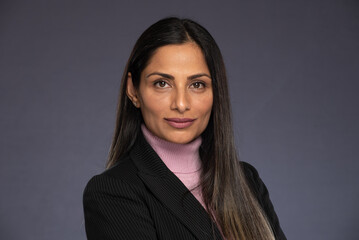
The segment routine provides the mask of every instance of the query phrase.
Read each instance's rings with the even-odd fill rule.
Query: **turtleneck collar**
[[[201,136],[197,138],[191,142],[186,144],[180,144],[169,142],[158,137],[148,130],[144,124],[142,124],[141,129],[143,133],[145,138],[151,146],[159,156],[165,164],[173,173],[177,173],[186,174],[193,173],[199,171],[201,167],[201,163],[199,155],[199,148],[202,142]]]

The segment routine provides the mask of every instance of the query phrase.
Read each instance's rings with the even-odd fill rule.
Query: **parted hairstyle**
[[[226,239],[274,239],[271,228],[264,213],[246,182],[244,174],[238,159],[233,136],[231,109],[225,67],[221,53],[215,41],[206,29],[192,20],[171,17],[163,19],[155,23],[145,30],[136,43],[130,56],[123,74],[117,110],[117,118],[115,131],[106,168],[111,167],[123,156],[130,151],[140,130],[140,126],[143,121],[140,109],[135,108],[126,94],[126,90],[128,74],[131,73],[134,87],[139,88],[141,73],[147,65],[150,59],[158,48],[166,45],[193,42],[199,46],[203,53],[212,78],[213,100],[212,112],[208,125],[202,135],[202,144],[199,150],[202,163],[202,171],[200,181],[200,185],[206,207],[213,220],[217,223]]]

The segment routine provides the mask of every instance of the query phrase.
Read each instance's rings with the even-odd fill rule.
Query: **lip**
[[[196,119],[186,118],[165,118],[165,119],[169,125],[175,128],[180,129],[186,128],[192,125]]]

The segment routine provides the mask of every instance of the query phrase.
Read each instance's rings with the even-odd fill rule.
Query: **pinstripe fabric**
[[[85,188],[83,201],[84,207],[86,233],[89,240],[134,239],[222,239],[220,232],[203,207],[181,182],[165,165],[146,141],[141,132],[132,150],[112,168],[92,178]],[[267,215],[274,231],[278,239],[285,239],[272,205],[269,198],[267,189],[260,179],[256,170],[249,164],[243,162],[246,175],[254,192],[258,197],[260,203]]]

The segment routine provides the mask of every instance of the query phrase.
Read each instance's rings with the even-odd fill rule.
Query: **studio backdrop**
[[[83,189],[90,178],[104,170],[115,124],[115,113],[121,76],[132,47],[139,36],[149,25],[164,17],[174,16],[191,18],[206,27],[216,40],[223,54],[228,74],[236,142],[241,159],[254,165],[267,186],[283,230],[290,240],[311,239],[316,240],[359,239],[359,144],[359,2],[355,0],[322,1],[318,0],[290,1],[261,0],[217,1],[147,1],[41,0],[24,1],[18,0],[0,0],[0,239],[11,240],[86,239],[82,203]]]

